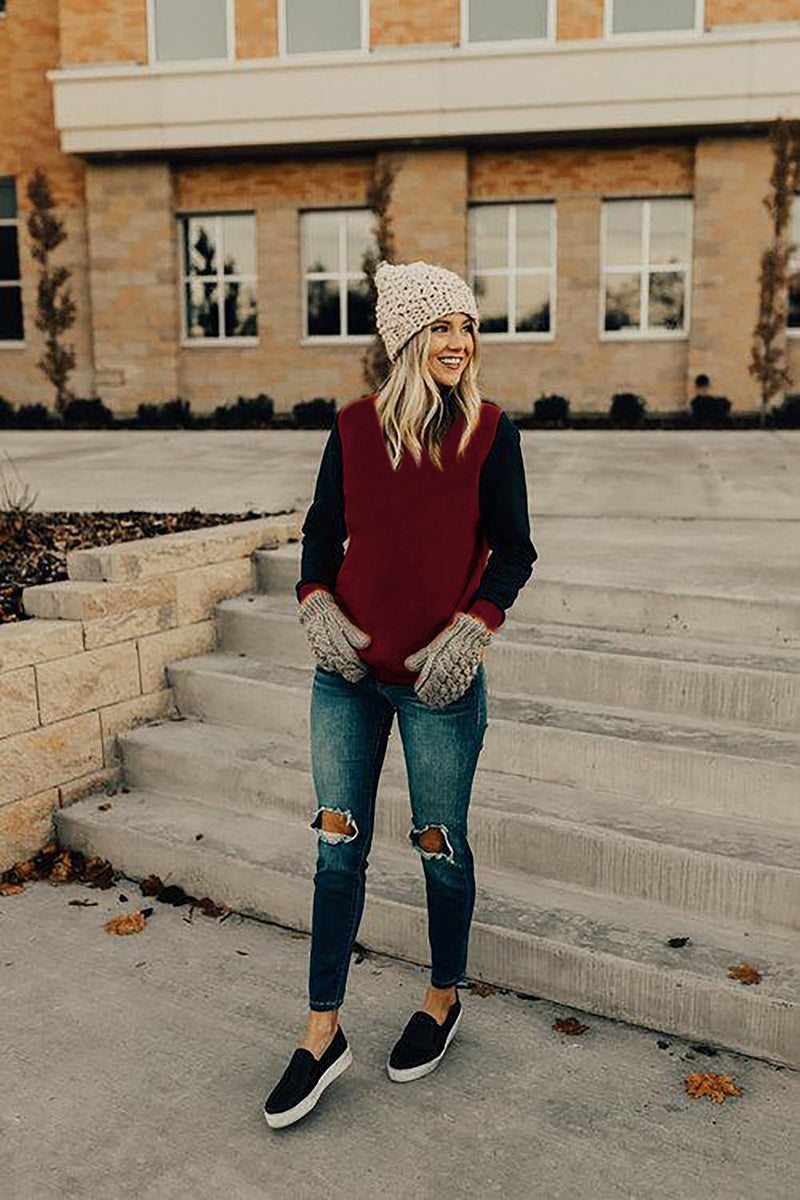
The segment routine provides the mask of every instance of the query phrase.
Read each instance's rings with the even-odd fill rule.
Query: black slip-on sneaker
[[[432,1071],[437,1067],[454,1035],[462,1013],[460,999],[457,994],[444,1022],[441,1026],[433,1016],[420,1009],[414,1012],[392,1050],[387,1063],[387,1071],[392,1080],[402,1082],[414,1080]]]
[[[282,1076],[264,1103],[264,1113],[267,1123],[274,1128],[284,1127],[300,1119],[314,1107],[326,1087],[352,1063],[352,1054],[341,1026],[339,1026],[330,1044],[318,1060],[308,1049],[298,1047],[294,1052]]]

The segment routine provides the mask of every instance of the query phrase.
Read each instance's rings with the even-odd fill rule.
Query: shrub
[[[612,398],[609,415],[610,420],[613,426],[632,427],[641,423],[646,411],[646,403],[643,398],[634,393],[615,393]]]
[[[18,428],[26,429],[49,428],[57,423],[47,406],[40,403],[19,406],[16,423]]]
[[[218,428],[242,428],[267,427],[271,425],[274,414],[274,402],[272,398],[262,393],[253,398],[238,396],[235,405],[220,405],[215,408],[213,416],[213,425]]]
[[[13,404],[0,395],[0,428],[7,428],[12,427],[15,423],[15,412]]]
[[[68,402],[64,408],[62,416],[64,425],[79,428],[110,428],[114,423],[114,415],[98,396],[91,398],[75,398]]]
[[[545,423],[557,423],[563,425],[569,420],[569,400],[565,397],[557,394],[543,395],[534,401],[534,416],[536,420]]]
[[[707,394],[698,394],[691,399],[691,410],[693,423],[700,426],[721,427],[729,423],[728,419],[731,407],[731,401],[726,397]]]
[[[775,425],[784,428],[800,428],[800,393],[786,395],[780,406],[774,407],[770,412]]]
[[[179,398],[158,405],[141,403],[137,409],[137,418],[140,425],[147,428],[184,428],[191,427],[194,423],[190,402]]]
[[[299,428],[316,429],[331,429],[336,413],[336,400],[318,397],[308,401],[295,403],[292,410],[296,424]]]

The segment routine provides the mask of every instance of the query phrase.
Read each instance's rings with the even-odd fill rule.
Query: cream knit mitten
[[[330,591],[319,588],[308,594],[300,605],[298,617],[315,658],[322,667],[339,673],[350,682],[357,683],[368,673],[368,668],[359,658],[355,648],[366,648],[373,638],[348,620],[339,607]]]
[[[462,696],[470,686],[485,655],[486,648],[491,641],[493,633],[480,619],[460,611],[453,621],[426,646],[405,658],[405,666],[412,671],[422,668],[414,686],[420,700],[434,708],[442,708]]]

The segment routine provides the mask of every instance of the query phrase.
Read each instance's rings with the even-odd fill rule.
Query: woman
[[[426,885],[432,982],[388,1057],[388,1076],[398,1082],[416,1079],[438,1066],[462,1016],[456,985],[464,977],[475,892],[473,860],[467,836],[467,816],[473,779],[487,726],[484,657],[490,640],[530,574],[537,554],[530,537],[526,487],[519,432],[502,409],[478,394],[479,316],[473,292],[459,276],[439,266],[419,262],[378,265],[376,323],[392,366],[380,391],[350,402],[337,412],[304,526],[298,615],[316,660],[310,710],[312,772],[318,805],[310,825],[318,834],[309,971],[307,1034],[265,1103],[265,1118],[273,1128],[292,1124],[312,1108],[326,1086],[352,1062],[350,1049],[338,1020],[353,945],[362,915],[377,788],[393,716],[397,714],[408,777],[412,820],[410,843],[421,855]]]

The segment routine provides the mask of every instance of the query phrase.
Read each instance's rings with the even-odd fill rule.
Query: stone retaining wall
[[[23,605],[33,619],[0,625],[0,872],[33,853],[51,839],[51,814],[105,782],[119,779],[116,734],[143,722],[175,714],[174,699],[164,671],[167,663],[214,650],[218,640],[214,609],[216,601],[256,588],[254,553],[258,548],[274,548],[301,535],[302,513],[293,513],[74,551],[67,555],[68,580],[23,589]]]

